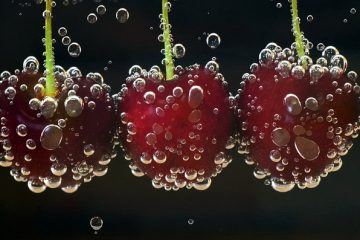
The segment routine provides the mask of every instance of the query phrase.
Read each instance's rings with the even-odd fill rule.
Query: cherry
[[[259,63],[252,64],[250,68],[251,73],[244,74],[239,93],[236,97],[238,104],[239,137],[240,145],[238,152],[246,155],[246,164],[255,165],[254,175],[259,179],[267,178],[264,184],[271,185],[276,191],[283,192],[291,191],[296,184],[300,189],[313,188],[319,185],[321,178],[340,169],[342,165],[341,157],[345,156],[353,145],[351,139],[358,136],[360,113],[358,101],[360,88],[356,82],[357,75],[354,71],[346,72],[348,65],[346,58],[340,54],[336,48],[331,46],[325,48],[322,52],[322,56],[314,62],[309,55],[312,43],[306,39],[300,29],[300,20],[298,16],[297,0],[290,0],[291,5],[293,32],[296,40],[291,47],[283,49],[275,43],[270,43],[261,52],[259,56]]]
[[[93,176],[103,176],[107,171],[107,165],[114,156],[112,140],[115,131],[114,124],[114,109],[112,100],[109,94],[110,87],[98,81],[95,73],[82,78],[79,69],[73,68],[68,72],[57,73],[58,85],[59,85],[57,98],[42,95],[44,78],[39,74],[24,72],[4,78],[0,86],[0,100],[1,138],[4,155],[0,165],[6,167],[12,167],[11,174],[17,181],[28,181],[29,189],[36,193],[44,191],[46,187],[53,188],[61,187],[65,192],[75,192],[82,182],[89,182]]]
[[[0,160],[0,165],[4,167],[11,167],[11,175],[18,181],[27,182],[30,190],[36,193],[41,193],[47,188],[60,188],[67,193],[74,193],[83,182],[89,182],[95,176],[102,176],[106,174],[108,165],[111,159],[115,157],[113,137],[116,130],[115,125],[114,103],[110,95],[110,87],[103,83],[103,79],[99,73],[91,73],[83,78],[79,69],[73,67],[66,71],[60,66],[54,67],[51,32],[51,1],[47,0],[44,16],[46,21],[46,36],[45,40],[46,52],[46,74],[39,73],[39,63],[35,57],[30,57],[25,60],[23,71],[17,71],[12,75],[6,71],[1,74],[0,93],[0,115],[1,133],[0,140],[4,151]]]
[[[260,54],[260,64],[251,64],[251,73],[245,74],[237,97],[240,132],[240,143],[239,152],[245,154],[247,163],[256,166],[254,174],[258,179],[271,178],[265,182],[271,184],[274,189],[281,192],[290,191],[296,184],[300,188],[312,188],[318,185],[321,177],[325,177],[331,172],[337,171],[342,165],[341,157],[346,155],[352,144],[351,139],[358,136],[359,124],[359,109],[358,101],[360,89],[356,82],[357,74],[352,71],[346,74],[347,60],[340,54],[336,48],[329,46],[322,52],[322,56],[313,64],[310,56],[305,56],[301,59],[306,61],[306,70],[302,61],[296,62],[295,45],[290,49],[282,49],[272,42]]]
[[[118,133],[120,142],[125,154],[125,158],[130,161],[130,168],[133,174],[140,177],[146,175],[152,179],[152,183],[155,188],[165,188],[165,190],[177,190],[184,187],[205,190],[211,186],[211,177],[215,176],[232,161],[229,151],[235,145],[233,125],[234,111],[232,107],[234,99],[229,93],[223,75],[218,72],[220,66],[213,60],[207,63],[205,68],[195,65],[184,68],[180,66],[174,67],[172,51],[178,57],[184,54],[176,54],[176,50],[181,46],[181,52],[185,53],[184,47],[180,44],[172,45],[168,12],[171,6],[167,0],[162,0],[161,27],[164,33],[159,37],[164,43],[164,51],[165,58],[163,62],[166,67],[165,77],[159,66],[153,66],[149,72],[136,65],[131,68],[126,83],[118,95]]]
[[[162,75],[154,67],[148,72],[143,70],[128,77],[127,82],[119,94],[119,122],[121,122],[119,130],[122,146],[130,163],[130,168],[135,176],[148,175],[152,180],[153,186],[157,188],[163,187],[167,190],[177,190],[184,187],[193,187],[198,190],[205,190],[211,185],[211,177],[215,176],[232,161],[228,151],[236,144],[231,136],[233,132],[232,126],[233,112],[231,108],[231,98],[227,89],[227,84],[221,74],[211,70],[200,68],[199,64],[183,69],[179,66],[176,79],[171,81],[162,81]],[[207,66],[213,66],[214,62],[210,62]]]

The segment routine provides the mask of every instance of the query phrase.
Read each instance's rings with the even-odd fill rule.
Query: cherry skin
[[[347,61],[334,47],[327,47],[315,65],[307,55],[304,59],[308,65],[306,71],[301,61],[295,62],[294,52],[289,49],[284,50],[272,43],[260,53],[260,64],[253,64],[251,68],[252,72],[244,75],[241,89],[236,97],[238,102],[238,121],[240,141],[239,153],[246,155],[246,163],[255,165],[254,175],[260,179],[267,178],[265,184],[271,184],[274,189],[280,192],[290,191],[296,185],[300,188],[314,188],[319,184],[321,177],[325,177],[331,172],[337,171],[342,165],[341,157],[346,155],[352,144],[351,139],[356,137],[359,129],[359,109],[358,101],[360,88],[355,81],[357,76],[355,72],[346,73]]]
[[[134,176],[141,176],[146,175],[152,179],[152,183],[155,188],[165,188],[165,190],[177,190],[184,187],[205,190],[211,185],[211,179],[223,170],[232,160],[229,151],[234,145],[232,121],[234,112],[231,108],[231,97],[227,89],[227,84],[221,74],[207,69],[201,69],[197,64],[185,69],[177,68],[178,77],[171,81],[164,81],[162,75],[155,66],[148,72],[141,70],[127,78],[127,82],[119,94],[119,130],[120,140],[127,159],[131,160],[130,167]],[[217,63],[213,62],[207,66],[217,67]]]
[[[56,97],[50,97],[44,96],[45,79],[40,73],[24,71],[16,75],[11,75],[5,72],[0,87],[0,98],[1,140],[4,152],[0,165],[4,167],[11,167],[11,175],[18,181],[27,182],[30,190],[36,193],[42,192],[47,188],[60,188],[65,192],[74,193],[83,182],[89,182],[95,176],[102,176],[106,174],[108,165],[111,159],[115,157],[113,138],[115,131],[115,118],[113,102],[109,94],[110,88],[101,82],[100,74],[89,74],[85,79],[77,68],[72,68],[67,72],[58,67],[56,77],[58,85],[58,93]]]

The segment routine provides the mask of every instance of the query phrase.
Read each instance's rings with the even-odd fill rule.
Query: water
[[[153,188],[146,177],[139,179],[133,177],[127,165],[129,156],[124,156],[119,150],[117,158],[111,160],[107,175],[101,178],[87,179],[91,183],[69,187],[66,191],[79,190],[71,196],[50,188],[58,186],[61,177],[67,174],[77,177],[79,173],[88,171],[88,166],[81,165],[77,174],[73,174],[73,167],[57,165],[53,157],[48,159],[54,177],[44,179],[44,186],[35,181],[29,184],[32,189],[39,192],[47,188],[42,195],[35,195],[28,190],[27,184],[14,182],[9,176],[9,169],[0,169],[0,179],[3,184],[0,206],[0,220],[3,236],[10,235],[14,238],[48,239],[54,236],[70,239],[89,239],[93,237],[108,239],[142,239],[151,237],[192,239],[202,237],[210,239],[220,239],[226,237],[236,239],[261,238],[266,234],[268,239],[288,239],[295,235],[302,240],[316,235],[320,239],[342,238],[356,239],[358,230],[359,191],[357,185],[359,164],[358,140],[349,153],[328,169],[336,170],[342,166],[341,171],[329,175],[314,190],[298,190],[296,185],[290,194],[277,194],[270,186],[284,191],[293,188],[291,184],[284,186],[274,179],[266,186],[261,182],[268,178],[266,171],[257,170],[256,175],[264,180],[259,181],[252,176],[253,166],[245,166],[243,157],[234,152],[232,163],[220,174],[214,178],[208,191],[200,192],[184,189],[178,192],[167,192]],[[131,66],[140,65],[130,71],[135,74],[156,65],[163,70],[161,62],[164,56],[160,52],[163,46],[156,38],[160,34],[159,25],[160,1],[68,1],[58,0],[55,9],[54,20],[55,26],[54,30],[56,62],[67,70],[73,66],[79,67],[83,76],[99,71],[105,79],[92,75],[101,87],[103,81],[111,85],[113,93],[118,92],[125,81]],[[174,44],[182,44],[171,51],[177,56],[176,65],[187,66],[196,62],[204,66],[216,56],[216,61],[210,63],[206,68],[220,71],[225,77],[232,93],[236,95],[243,73],[250,72],[249,66],[258,60],[259,52],[270,42],[275,42],[284,47],[290,47],[292,40],[288,2],[284,1],[172,1],[171,21]],[[318,56],[329,45],[336,46],[342,54],[346,55],[347,64],[341,59],[331,62],[331,58],[320,59],[318,65],[331,64],[359,72],[360,63],[358,56],[360,24],[358,1],[317,1],[316,6],[311,1],[299,0],[302,29],[313,44],[312,54]],[[0,72],[7,70],[13,74],[15,69],[23,69],[23,60],[34,55],[38,61],[29,58],[25,67],[30,73],[43,68],[42,24],[41,7],[32,1],[8,1],[0,2],[4,20],[1,25],[5,37],[1,39],[2,66]],[[95,98],[83,103],[70,95],[67,104],[68,115],[51,124],[61,127],[63,136],[62,140],[59,129],[50,125],[40,142],[41,130],[38,136],[30,136],[28,126],[20,125],[12,133],[30,140],[38,139],[35,145],[29,140],[28,148],[55,148],[58,142],[47,142],[47,134],[54,135],[58,141],[65,141],[64,132],[70,118],[82,113],[82,108],[96,109],[100,106],[93,101],[101,91],[96,85],[88,95]],[[313,150],[310,155],[300,155],[312,162],[317,153],[316,145],[305,140],[307,130],[298,125],[294,128],[279,127],[270,142],[275,142],[273,151],[289,142],[302,154],[304,145]],[[159,133],[157,140],[161,138],[176,139],[172,131],[158,126],[152,126],[148,131]],[[269,159],[279,171],[286,165],[282,154],[269,152]],[[160,151],[153,159],[153,152],[149,150],[140,161],[144,163],[164,161],[164,156]],[[300,98],[301,110],[313,111],[322,103]],[[91,158],[99,150],[81,142],[79,151]],[[42,106],[44,116],[51,115],[52,107],[41,101],[31,102],[35,110]],[[170,93],[174,99],[189,98],[189,90],[176,88]],[[201,90],[194,88],[191,94],[190,106],[196,107],[201,99]],[[146,95],[149,103],[158,99],[163,87],[151,89],[156,95]],[[102,229],[93,229],[90,220],[96,216],[102,219]],[[299,105],[293,97],[287,109],[296,115]],[[20,174],[26,176],[28,169],[24,168],[11,174],[21,182]],[[143,95],[150,90],[139,81],[135,86]],[[168,111],[163,107],[153,109],[160,118]],[[142,132],[140,125],[128,127],[130,133]],[[92,12],[98,20],[91,25],[86,19]],[[308,187],[317,186],[319,179],[308,179]],[[39,160],[30,154],[23,160],[29,163]],[[112,157],[111,152],[101,160],[106,166]],[[195,122],[200,118],[197,111],[189,118]],[[222,114],[220,108],[211,110],[215,117]],[[212,33],[216,33],[219,37],[207,44]],[[129,15],[121,13],[117,18],[117,10],[126,9]],[[336,99],[337,94],[330,94],[325,99]],[[291,74],[283,64],[283,74]],[[7,96],[12,98],[14,91],[10,88]],[[275,59],[265,54],[264,61]],[[137,176],[145,173],[132,169]],[[220,155],[216,163],[224,163]],[[194,174],[188,171],[187,176],[191,179]],[[314,80],[319,72],[314,68]],[[28,84],[21,89],[33,89]],[[333,157],[332,152],[325,152],[328,156]],[[181,157],[190,162],[189,156]],[[329,227],[336,221],[336,228]],[[22,92],[18,88],[15,97]],[[165,164],[170,160],[167,153]],[[257,66],[253,65],[252,71],[256,71]]]

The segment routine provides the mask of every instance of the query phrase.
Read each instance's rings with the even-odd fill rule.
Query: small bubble
[[[116,19],[121,23],[126,23],[128,21],[129,17],[129,11],[128,13],[127,9],[123,8],[120,8],[116,13]]]
[[[189,225],[193,225],[194,223],[194,219],[188,219],[188,223]]]
[[[62,37],[66,36],[67,34],[67,29],[64,27],[60,27],[58,30],[58,34]]]
[[[308,15],[307,17],[307,21],[310,22],[312,22],[314,18],[312,15]]]
[[[71,57],[79,57],[81,53],[81,47],[78,43],[74,42],[72,43],[68,46],[68,53],[69,53]]]
[[[209,34],[206,40],[207,45],[212,49],[215,49],[220,46],[221,40],[220,36],[216,33],[212,33],[210,34]]]
[[[319,51],[323,51],[325,49],[325,45],[322,43],[318,43],[317,46],[317,50]]]
[[[350,11],[351,14],[356,14],[357,10],[355,8],[351,8]]]
[[[96,14],[92,13],[90,13],[87,17],[87,21],[92,24],[96,23],[97,22],[97,18]]]
[[[71,38],[68,36],[64,36],[62,39],[62,44],[66,46],[70,44],[71,42]]]
[[[95,231],[95,234],[97,234],[97,230],[98,231],[102,228],[103,224],[103,221],[101,217],[96,216],[96,217],[91,218],[90,223],[91,228]]]
[[[181,44],[175,44],[172,50],[173,51],[173,55],[177,58],[179,59],[184,57],[186,52],[186,48]]]
[[[278,2],[276,5],[277,8],[282,8],[282,3]]]
[[[100,15],[104,15],[105,14],[107,9],[106,8],[104,5],[99,5],[96,10],[96,12]]]

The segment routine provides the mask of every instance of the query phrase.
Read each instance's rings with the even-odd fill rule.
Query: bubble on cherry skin
[[[69,96],[65,101],[64,103],[65,109],[67,113],[70,117],[76,117],[80,116],[83,110],[84,106],[83,100],[79,97],[75,95],[71,96]]]
[[[206,69],[211,72],[214,72],[215,73],[219,71],[219,64],[217,62],[213,61],[209,61],[205,66],[205,70]]]
[[[58,148],[61,143],[63,138],[63,134],[62,130],[59,126],[50,124],[51,125],[47,125],[43,130],[40,137],[40,142],[43,148],[47,150],[54,150]]]
[[[23,63],[23,70],[27,73],[32,74],[36,74],[38,72],[39,68],[39,62],[36,57],[30,56],[26,58]]]
[[[284,104],[288,112],[293,115],[297,115],[301,113],[302,109],[302,107],[301,103],[299,99],[296,95],[292,94],[287,94],[284,99]]]
[[[138,92],[142,92],[145,91],[146,85],[146,81],[142,78],[137,78],[133,83],[133,85],[134,89]]]
[[[103,221],[101,217],[96,216],[96,217],[91,218],[90,223],[91,228],[95,231],[96,231],[95,233],[101,229],[103,225]]]
[[[304,160],[311,161],[317,159],[320,153],[320,149],[319,145],[315,142],[307,138],[298,136],[295,140],[295,148],[298,153]]]
[[[16,129],[16,131],[17,135],[21,137],[25,137],[27,134],[27,129],[26,125],[22,124],[19,124]]]
[[[116,19],[121,23],[126,23],[128,20],[130,15],[128,11],[126,11],[128,10],[124,8],[120,8],[116,13]]]
[[[189,225],[193,225],[194,223],[194,219],[188,219],[188,223]]]
[[[311,97],[310,97],[306,99],[305,102],[305,107],[310,110],[313,111],[317,111],[319,106],[318,103],[318,102],[315,98]]]
[[[93,145],[92,144],[88,144],[84,146],[83,150],[84,154],[88,157],[94,154],[95,153],[95,149]]]
[[[161,164],[165,163],[167,159],[167,158],[166,154],[162,151],[161,150],[157,150],[153,155],[153,159],[156,163]]]
[[[273,142],[276,146],[281,147],[286,146],[290,141],[290,134],[286,129],[282,128],[277,128],[273,130],[271,134],[271,138]]]
[[[71,43],[68,47],[68,52],[71,57],[79,57],[81,53],[81,46],[76,42]]]
[[[271,180],[271,185],[272,187],[275,191],[283,193],[291,191],[295,186],[295,183],[289,182],[291,183],[285,183],[279,180],[279,179],[274,178],[272,179]]]
[[[272,50],[268,49],[264,49],[260,52],[259,57],[259,63],[263,65],[268,66],[272,64],[275,58],[275,54]]]
[[[138,65],[133,65],[129,70],[129,76],[131,76],[137,74],[140,76],[142,71],[142,68]]]
[[[189,91],[188,99],[188,103],[190,107],[194,109],[198,107],[199,107],[202,102],[204,98],[204,93],[203,89],[199,86],[192,86]]]
[[[50,97],[46,97],[40,102],[40,106],[41,115],[48,119],[52,118],[54,115],[57,109],[58,105],[57,101],[54,98]],[[36,103],[36,99],[33,103],[34,104]]]
[[[357,11],[356,8],[351,8],[350,11],[351,14],[356,14]]]
[[[221,37],[216,33],[212,33],[208,35],[206,41],[207,45],[212,49],[214,49],[218,48],[221,43]]]
[[[150,91],[146,92],[144,95],[144,99],[145,103],[150,104],[154,103],[156,99],[156,94],[154,92]]]

